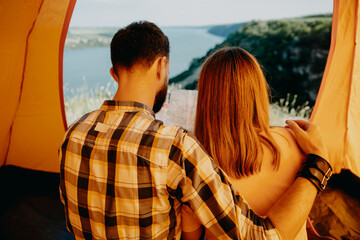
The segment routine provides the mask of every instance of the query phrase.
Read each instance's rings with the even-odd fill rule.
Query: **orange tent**
[[[57,1],[47,0],[35,0],[31,1],[2,1],[0,5],[1,12],[0,31],[0,64],[1,68],[0,77],[0,109],[2,109],[2,116],[0,120],[0,165],[13,165],[29,169],[55,172],[59,172],[59,166],[57,158],[57,149],[67,127],[62,92],[62,59],[65,40],[72,12],[76,1],[72,0],[61,0]]]
[[[360,39],[360,15],[359,0],[352,0],[346,1],[334,0],[334,5],[332,27],[331,45],[325,70],[316,103],[312,114],[310,120],[318,124],[325,138],[328,148],[330,158],[338,159],[338,164],[334,167],[336,172],[340,172],[341,169],[348,169],[360,178],[360,73],[360,46],[357,44]]]
[[[57,156],[57,149],[67,127],[62,90],[62,59],[65,39],[72,13],[76,0],[33,0],[31,1],[2,1],[0,7],[1,11],[0,32],[0,107],[3,113],[0,119],[0,166],[7,165],[13,165],[29,169],[53,172],[59,172],[59,166]],[[327,63],[321,87],[311,120],[319,125],[325,136],[326,141],[329,147],[330,157],[340,159],[339,163],[335,168],[338,173],[342,168],[349,169],[356,175],[360,177],[360,148],[356,148],[360,141],[360,76],[360,47],[356,44],[360,37],[359,0],[350,0],[346,1],[334,0],[334,5],[331,46]]]

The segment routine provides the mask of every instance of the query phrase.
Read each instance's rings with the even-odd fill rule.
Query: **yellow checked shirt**
[[[216,165],[206,153],[193,135],[180,127],[165,127],[161,121],[155,119],[154,114],[150,108],[140,103],[119,101],[105,101],[101,109],[87,114],[70,126],[65,135],[64,140],[59,150],[59,158],[61,162],[60,183],[60,191],[65,210],[68,229],[75,235],[76,239],[181,239],[181,220],[180,213],[182,204],[189,206],[196,214],[204,226],[220,239],[280,239],[278,233],[269,220],[256,216],[236,190],[230,184],[228,178]]]

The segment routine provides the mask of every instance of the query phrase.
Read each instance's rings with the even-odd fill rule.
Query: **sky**
[[[134,21],[145,20],[153,22],[160,26],[196,26],[213,25],[244,22],[254,20],[265,20],[295,17],[332,12],[333,0],[230,0],[77,0],[70,26],[73,27],[104,27],[108,26],[122,27],[127,25]]]

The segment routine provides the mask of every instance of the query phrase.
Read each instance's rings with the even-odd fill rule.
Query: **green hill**
[[[224,37],[228,37],[229,35],[230,34],[235,32],[245,24],[246,23],[240,23],[236,24],[233,24],[219,25],[211,27],[208,31],[209,33],[220,36]]]
[[[171,79],[169,84],[180,84],[187,89],[195,89],[197,84],[199,69],[207,57],[215,50],[225,45],[232,46],[240,46],[255,56],[263,67],[266,78],[272,90],[273,100],[278,100],[286,97],[289,92],[292,96],[297,94],[298,98],[297,102],[301,104],[308,100],[312,106],[316,98],[325,66],[330,45],[331,31],[331,24],[332,18],[330,14],[298,18],[267,21],[254,21],[243,24],[237,31],[229,35],[223,43],[216,46],[208,52],[205,56],[193,60],[188,70]]]

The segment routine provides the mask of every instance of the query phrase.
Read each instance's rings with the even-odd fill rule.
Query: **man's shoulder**
[[[88,121],[94,118],[96,114],[94,113],[102,111],[100,109],[96,109],[96,110],[89,112],[85,114],[78,118],[70,124],[68,129],[70,129],[72,126],[77,125],[83,122]]]
[[[69,138],[76,132],[77,133],[85,133],[89,131],[95,124],[96,122],[96,120],[101,112],[100,108],[91,112],[89,112],[80,117],[72,123],[70,125],[65,132],[64,139]]]
[[[162,130],[161,131],[161,135],[165,136],[165,135],[169,134],[168,136],[172,135],[172,150],[181,151],[184,153],[189,154],[190,152],[197,151],[201,151],[206,152],[203,147],[202,145],[197,139],[193,132],[190,131],[180,126],[163,126]]]
[[[160,120],[156,120],[153,122],[159,123],[161,124],[161,128],[159,128],[160,131],[165,134],[167,133],[174,134],[178,136],[182,136],[188,134],[189,132],[188,130],[180,126],[172,125],[167,126],[163,124],[164,123]]]
[[[182,142],[185,138],[188,139],[193,139],[194,141],[198,141],[197,140],[194,134],[190,131],[180,126],[173,125],[165,126],[162,122],[161,120],[154,120],[157,122],[161,122],[162,125],[160,129],[159,127],[159,133],[164,136],[168,135],[169,136],[173,136],[175,140],[178,139],[178,140],[182,139]]]

